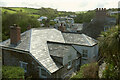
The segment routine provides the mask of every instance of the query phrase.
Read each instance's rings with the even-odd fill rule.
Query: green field
[[[2,8],[2,12],[7,12],[12,14],[17,12],[15,11],[9,10],[4,8]]]
[[[32,13],[37,13],[39,11],[37,9],[31,8],[9,8],[17,11],[21,11],[21,9],[23,13],[24,12],[29,13],[27,12]]]
[[[76,14],[74,12],[70,12],[60,11],[55,10],[57,9],[47,8],[42,8],[44,7],[37,9],[33,8],[21,7],[2,7],[2,12],[4,13],[8,13],[12,14],[20,12],[25,13],[26,13],[30,16],[34,16],[35,18],[39,18],[41,16],[45,16],[49,18],[53,19],[58,16],[65,16],[73,14]]]
[[[15,8],[17,7],[13,8],[9,7],[10,8],[4,8],[3,6],[2,11],[4,14],[5,12],[8,13],[13,14],[19,12],[27,13],[29,16],[33,16],[37,18],[41,17],[39,16],[41,15],[35,14],[33,13],[38,13],[39,10],[32,8]]]
[[[77,11],[74,13],[78,14],[82,13],[86,13],[88,11]]]

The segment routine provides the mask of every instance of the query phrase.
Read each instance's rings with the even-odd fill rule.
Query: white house
[[[46,16],[42,16],[38,19],[36,20],[41,21],[44,19],[47,20],[47,17]]]
[[[84,34],[72,33],[66,33],[68,34],[64,33],[63,32],[63,36],[64,38],[66,43],[72,44],[73,46],[79,53],[82,57],[81,61],[81,65],[91,62],[97,61],[98,57],[98,48],[97,41],[94,39]]]

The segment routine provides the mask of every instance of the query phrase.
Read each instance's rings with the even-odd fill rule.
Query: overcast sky
[[[0,0],[0,7],[28,7],[35,8],[39,8],[43,7],[48,8],[48,7],[56,9],[60,11],[79,11],[92,10],[96,8],[117,8],[118,6],[118,1],[120,0]]]

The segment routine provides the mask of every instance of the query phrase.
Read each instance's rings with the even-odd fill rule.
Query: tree
[[[119,76],[120,78],[120,49],[119,51],[120,47],[120,26],[115,26],[117,27],[113,27],[105,32],[103,32],[101,33],[101,37],[98,38],[99,42],[99,46],[101,55],[104,57],[105,57],[106,64],[107,63],[112,64],[114,67],[114,72],[118,73],[117,74],[116,77],[118,77]]]
[[[36,27],[40,27],[40,23],[39,20],[38,22],[36,18],[32,18],[25,13],[21,12],[17,12],[19,13],[9,14],[11,13],[3,14],[2,17],[2,36],[3,40],[5,40],[9,38],[9,27],[13,25],[14,24],[16,24],[20,26],[21,28],[21,32],[23,32],[27,30],[27,26],[30,25],[32,26],[30,27],[38,28]]]
[[[91,20],[92,19],[93,19],[95,15],[95,11],[94,10],[92,11],[88,11],[84,13],[80,13],[76,15],[78,16],[75,18],[75,22],[77,23],[90,22]]]

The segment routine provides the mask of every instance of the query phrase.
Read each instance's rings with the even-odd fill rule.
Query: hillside
[[[21,27],[21,31],[23,32],[27,30],[27,26],[30,25],[31,25],[32,28],[36,28],[40,27],[41,21],[40,23],[37,19],[41,17],[41,16],[45,16],[48,17],[49,20],[53,19],[59,16],[59,17],[62,16],[66,16],[70,15],[75,14],[74,12],[58,11],[56,9],[48,8],[42,8],[44,7],[37,9],[32,8],[20,7],[2,7],[2,39],[5,40],[9,38],[9,27],[14,24],[16,24],[20,26]]]
[[[12,14],[20,12],[26,13],[30,16],[34,16],[35,18],[39,18],[41,16],[46,16],[51,19],[53,19],[58,16],[67,16],[72,14],[76,14],[73,12],[59,11],[55,10],[57,9],[47,8],[42,8],[44,7],[37,9],[32,8],[20,7],[3,7],[2,10],[3,13],[8,13]]]

